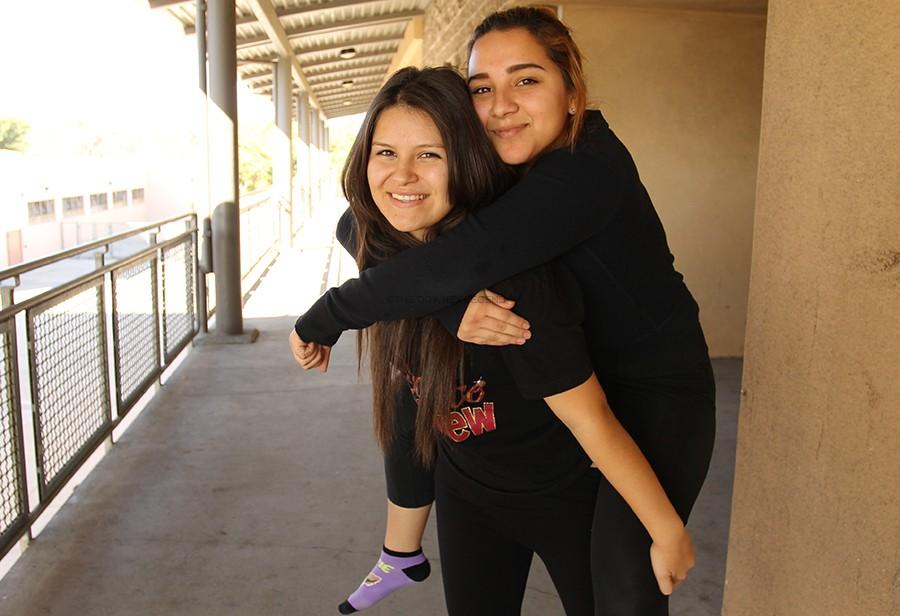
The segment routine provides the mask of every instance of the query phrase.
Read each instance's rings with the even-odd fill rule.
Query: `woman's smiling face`
[[[559,67],[550,59],[541,43],[522,27],[508,30],[492,30],[475,41],[468,63],[469,87],[475,109],[497,151],[504,162],[515,165],[532,161],[546,151],[561,146],[569,110],[574,105],[574,96],[567,90]]]
[[[395,229],[406,232],[423,241],[428,230],[445,217],[452,207],[449,199],[447,154],[440,132],[431,118],[420,110],[397,104],[381,112],[375,125],[367,168],[367,178],[371,194],[380,212]]]

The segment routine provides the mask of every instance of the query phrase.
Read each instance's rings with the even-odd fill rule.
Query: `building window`
[[[97,193],[90,195],[90,202],[92,211],[108,209],[108,193]]]
[[[132,201],[132,205],[138,205],[143,204],[144,200],[144,190],[145,189],[141,188],[131,190]]]
[[[127,200],[127,190],[121,190],[113,192],[113,204],[114,208],[125,207],[128,205]]]
[[[28,203],[28,212],[29,222],[34,223],[44,222],[55,219],[55,214],[54,199],[35,201]]]
[[[65,197],[62,201],[62,209],[64,217],[83,214],[84,210],[84,201],[83,196],[76,196],[74,197]]]

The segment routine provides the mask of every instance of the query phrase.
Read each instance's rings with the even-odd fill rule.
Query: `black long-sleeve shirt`
[[[678,273],[661,224],[632,159],[599,112],[588,112],[583,135],[574,149],[563,148],[546,153],[537,160],[522,180],[493,204],[473,214],[428,244],[406,251],[384,263],[361,272],[359,277],[329,290],[294,324],[300,339],[333,345],[344,329],[360,329],[377,321],[423,316],[452,305],[486,287],[560,256],[579,280],[586,308],[585,333],[597,372],[668,371],[706,357],[706,348],[698,320],[698,308]],[[456,309],[456,327],[463,311]]]

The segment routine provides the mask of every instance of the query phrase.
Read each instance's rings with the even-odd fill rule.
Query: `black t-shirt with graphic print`
[[[582,328],[583,308],[577,280],[561,263],[556,262],[520,274],[495,286],[496,292],[516,301],[516,311],[532,324],[532,338],[523,346],[494,347],[466,344],[464,367],[466,381],[439,444],[444,457],[459,473],[489,489],[510,493],[545,493],[564,488],[581,476],[590,465],[590,460],[567,427],[558,419],[543,399],[582,384],[593,372]]]

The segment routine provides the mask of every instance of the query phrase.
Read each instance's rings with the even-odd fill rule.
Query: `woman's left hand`
[[[304,341],[297,335],[296,331],[292,330],[289,336],[289,342],[294,359],[302,367],[307,370],[318,367],[321,372],[327,372],[331,347],[326,346],[313,342],[308,343]]]
[[[481,345],[502,346],[512,344],[522,345],[531,335],[529,331],[530,323],[512,312],[515,302],[484,288],[475,295],[470,302],[457,331],[457,338],[462,341]]]
[[[686,579],[689,571],[694,565],[695,558],[693,542],[687,529],[683,529],[682,533],[670,541],[662,542],[653,542],[650,548],[651,565],[661,592],[665,595],[671,595],[675,588]]]

